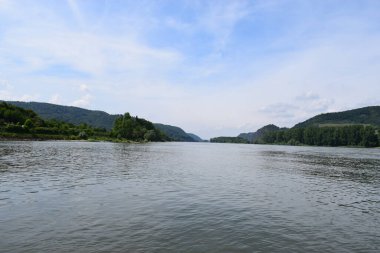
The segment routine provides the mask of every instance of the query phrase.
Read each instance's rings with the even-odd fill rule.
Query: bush
[[[85,131],[81,131],[78,136],[80,139],[84,139],[84,140],[88,139],[88,136],[86,132]]]

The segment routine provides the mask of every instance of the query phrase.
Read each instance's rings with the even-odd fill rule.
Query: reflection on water
[[[380,252],[380,149],[329,148],[193,143],[120,144],[76,142],[0,142],[0,252],[235,252]]]

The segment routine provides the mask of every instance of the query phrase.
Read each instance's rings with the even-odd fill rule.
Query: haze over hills
[[[38,114],[42,118],[46,120],[53,119],[70,123],[75,125],[79,125],[84,123],[93,127],[102,128],[109,130],[111,130],[115,121],[120,115],[115,115],[109,114],[103,111],[95,110],[90,110],[77,107],[52,104],[51,103],[35,102],[5,101],[8,103],[26,109],[32,110]],[[182,141],[195,142],[202,141],[201,138],[193,134],[188,134],[182,129],[178,127],[156,123],[154,125],[174,141]]]

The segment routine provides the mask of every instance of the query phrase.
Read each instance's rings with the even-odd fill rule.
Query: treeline
[[[168,141],[170,140],[164,133],[157,129],[155,127],[152,122],[137,117],[133,117],[128,113],[126,113],[122,116],[118,117],[115,121],[114,126],[111,132],[111,137],[130,139],[128,140],[143,141],[143,140],[150,141]]]
[[[374,147],[378,147],[380,142],[379,137],[379,130],[372,126],[356,125],[349,126],[323,127],[295,127],[290,129],[268,132],[266,133],[258,140],[254,143],[261,144],[277,144],[300,145],[323,146],[353,146]]]
[[[210,142],[215,143],[237,143],[248,144],[249,142],[249,141],[240,137],[215,137],[210,139]]]
[[[92,127],[85,124],[81,124],[78,126],[65,122],[54,120],[42,120],[33,110],[27,110],[1,101],[0,106],[0,132],[3,137],[14,137],[51,139],[85,139],[96,136],[101,137],[107,137],[107,132],[105,129]]]
[[[104,128],[97,128],[84,124],[77,125],[57,120],[42,120],[34,111],[21,108],[4,102],[0,102],[0,136],[9,138],[44,139],[62,139],[77,140],[82,139],[109,140],[153,141],[166,141],[170,139],[154,127],[153,123],[137,117],[131,117],[128,113],[116,119],[112,130],[108,131]]]

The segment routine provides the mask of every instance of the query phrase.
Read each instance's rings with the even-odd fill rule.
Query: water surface
[[[380,252],[380,149],[329,148],[197,143],[174,143],[128,144],[74,142],[0,142],[0,252],[203,252]]]

